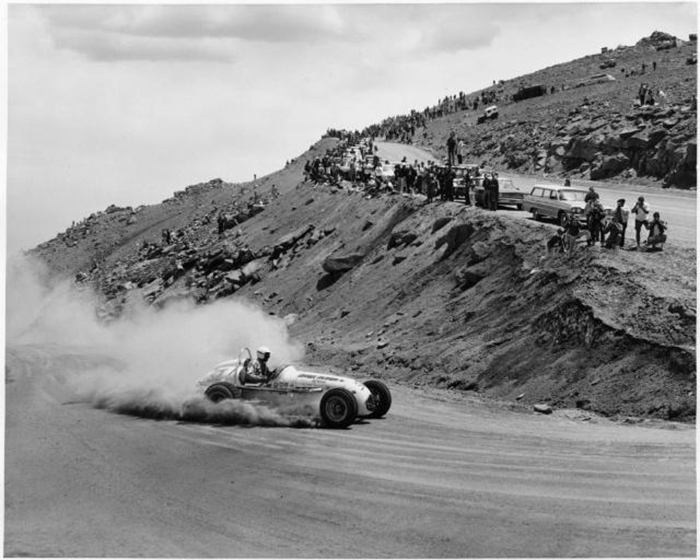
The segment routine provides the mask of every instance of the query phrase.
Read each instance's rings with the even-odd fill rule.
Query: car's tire
[[[389,411],[392,401],[391,394],[387,386],[383,382],[376,380],[367,380],[364,384],[370,391],[376,402],[375,407],[370,416],[372,418],[378,418],[384,416]]]
[[[227,382],[220,382],[212,385],[206,389],[205,396],[214,403],[217,403],[227,399],[238,399],[241,395],[241,390],[232,384]]]
[[[541,219],[538,211],[536,210],[538,209],[531,209],[532,217],[533,220],[536,221],[540,221],[540,219]]]
[[[516,206],[517,210],[522,211],[523,209],[523,205],[521,204],[517,204]]]
[[[347,427],[355,421],[358,412],[357,403],[354,396],[348,390],[341,388],[332,388],[325,393],[322,398],[320,404],[320,414],[324,426],[329,428],[342,429]]]
[[[561,227],[565,227],[568,225],[569,219],[568,215],[564,211],[560,211],[558,215],[558,221]]]

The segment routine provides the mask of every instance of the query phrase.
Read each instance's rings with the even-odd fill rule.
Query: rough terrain
[[[412,140],[442,154],[450,130],[465,140],[468,160],[498,169],[512,169],[521,173],[600,180],[609,178],[630,183],[692,188],[696,186],[697,139],[697,42],[675,38],[675,47],[668,44],[674,37],[658,32],[632,46],[619,46],[605,52],[549,67],[529,75],[504,81],[476,94],[494,94],[500,117],[480,124],[475,123],[487,104],[482,103],[477,109],[449,114],[428,122],[427,126],[416,130]],[[537,84],[544,86],[548,94],[515,102],[512,97],[520,88]],[[635,104],[641,84],[647,84],[654,92],[656,106]]]

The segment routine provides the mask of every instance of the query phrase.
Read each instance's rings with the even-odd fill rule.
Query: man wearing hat
[[[650,210],[649,205],[645,203],[645,198],[641,195],[631,211],[632,214],[635,214],[635,232],[637,247],[638,249],[641,244],[640,238],[641,234],[641,229],[646,226]]]
[[[629,218],[630,210],[625,204],[626,200],[622,198],[618,199],[616,208],[613,215],[613,221],[619,223],[622,227],[619,236],[619,243],[620,247],[624,247],[625,235]]]

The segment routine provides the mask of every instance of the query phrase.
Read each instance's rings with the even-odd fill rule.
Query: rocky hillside
[[[280,171],[252,183],[234,185],[218,179],[191,186],[159,204],[135,208],[110,207],[83,220],[30,253],[48,264],[55,277],[69,276],[80,286],[95,287],[102,296],[99,313],[107,321],[117,319],[134,300],[161,306],[185,297],[207,305],[223,298],[246,298],[287,323],[293,337],[306,345],[308,363],[415,386],[434,386],[506,402],[515,407],[544,403],[607,416],[691,420],[695,418],[696,250],[671,246],[657,254],[589,249],[573,257],[545,256],[544,245],[553,227],[503,213],[494,214],[455,203],[425,203],[422,199],[395,194],[369,197],[364,190],[303,181],[302,164],[334,147],[338,140],[326,137]],[[566,117],[572,105],[553,103],[586,88],[574,89],[504,106],[501,119],[472,127],[472,113],[455,113],[429,123],[427,137],[434,147],[444,144],[439,135],[453,126],[462,132],[479,130],[481,143],[499,137],[488,153],[499,166],[519,148],[501,149],[500,126],[516,137],[536,125],[554,131],[585,122]],[[629,104],[625,98],[618,104],[608,95],[606,111]],[[605,107],[602,92],[598,101],[589,99],[588,107]],[[567,143],[561,162],[569,161],[573,144]],[[507,117],[509,111],[521,111],[522,117]],[[669,145],[671,132],[658,144]],[[526,113],[529,125],[517,124]],[[623,140],[641,136],[638,130]]]
[[[416,130],[413,140],[432,149],[434,153],[444,156],[447,137],[452,129],[467,143],[468,160],[498,169],[510,169],[525,173],[597,180],[613,178],[618,182],[624,181],[669,187],[692,188],[696,187],[697,123],[697,42],[685,42],[664,33],[657,32],[634,45],[611,50],[547,68],[529,75],[506,81],[480,93],[492,92],[499,109],[499,118],[477,124],[477,119],[483,110],[483,103],[478,109],[449,114],[428,122],[426,127]],[[522,87],[542,84],[548,94],[515,102],[513,97]],[[653,91],[655,105],[639,105],[639,90],[644,83]]]

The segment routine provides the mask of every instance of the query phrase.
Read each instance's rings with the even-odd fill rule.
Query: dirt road
[[[87,377],[100,359],[84,351],[36,346],[8,348],[5,484],[5,556],[292,557],[694,556],[696,552],[695,429],[666,423],[663,428],[617,425],[600,420],[575,418],[559,412],[549,416],[518,413],[436,392],[432,395],[403,387],[393,387],[395,405],[386,419],[358,424],[344,431],[189,424],[118,415],[91,407],[73,394],[68,381]]]
[[[617,199],[625,198],[627,206],[631,209],[639,196],[644,196],[652,212],[659,211],[662,219],[668,223],[669,243],[676,243],[683,246],[695,246],[697,238],[697,207],[696,192],[674,190],[663,190],[648,187],[575,180],[572,185],[587,188],[592,185],[600,194],[602,202],[608,206],[615,207]],[[410,163],[417,159],[419,162],[434,160],[432,155],[418,147],[404,144],[387,142],[377,142],[380,157],[399,162],[405,156]],[[503,171],[501,175],[510,177],[528,193],[536,183],[563,183],[558,179],[546,179],[520,176]],[[502,210],[516,217],[531,218],[530,213]],[[627,237],[634,236],[634,228],[632,224],[628,229]]]

